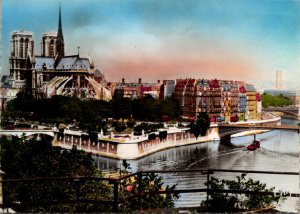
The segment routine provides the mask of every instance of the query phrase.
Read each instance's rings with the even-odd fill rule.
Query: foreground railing
[[[243,194],[252,194],[267,195],[282,194],[282,192],[266,192],[212,189],[209,185],[205,187],[204,182],[210,182],[212,175],[228,176],[244,174],[259,174],[272,175],[299,176],[298,172],[257,171],[245,170],[236,170],[214,169],[200,170],[196,169],[194,170],[171,170],[167,171],[163,170],[143,171],[133,173],[117,178],[81,177],[57,177],[37,178],[15,179],[3,179],[2,183],[3,187],[3,204],[2,208],[11,208],[25,212],[29,212],[36,211],[35,207],[59,206],[63,208],[71,204],[77,212],[80,211],[85,212],[88,206],[94,206],[94,209],[98,208],[105,207],[112,211],[117,212],[122,204],[134,199],[138,202],[137,207],[142,210],[146,201],[143,201],[145,196],[149,195],[166,194],[205,193],[207,200],[211,194],[217,192]],[[143,185],[149,185],[142,182],[144,177],[150,174],[158,174],[167,179],[162,181],[168,184],[168,179],[174,176],[181,176],[182,173],[186,175],[188,173],[199,179],[199,188],[182,188],[170,190],[161,190],[145,191]],[[126,182],[135,177],[136,191],[131,190],[135,187]],[[300,193],[288,193],[284,196],[291,197],[299,197]],[[15,195],[14,188],[18,190],[18,196]],[[180,187],[180,179],[177,181]]]

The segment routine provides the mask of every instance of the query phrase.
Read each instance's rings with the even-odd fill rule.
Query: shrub
[[[136,122],[134,120],[130,119],[131,120],[128,120],[127,124],[126,122],[127,127],[132,128],[136,125]]]
[[[159,135],[160,141],[165,141],[167,137],[168,134],[167,131],[163,131],[159,132]]]
[[[114,122],[114,127],[116,132],[121,132],[125,130],[126,130],[126,125],[124,123],[116,122],[115,124]]]
[[[168,186],[170,185],[164,185],[162,177],[157,175],[158,174],[150,173],[143,176],[141,182],[139,182],[139,177],[140,176],[136,175],[122,180],[120,188],[120,196],[124,198],[131,198],[120,205],[120,211],[127,213],[131,213],[136,210],[138,210],[141,205],[143,209],[170,208],[174,207],[174,201],[178,199],[179,195],[175,193],[154,194],[155,192],[160,191],[172,191],[176,189],[176,185]],[[122,176],[130,174],[131,167],[124,159],[122,164],[123,168],[120,172]],[[142,194],[142,204],[139,203],[138,194],[139,188],[140,188],[142,192],[147,193],[151,194]],[[139,183],[142,185],[139,187]]]
[[[149,141],[157,139],[156,138],[156,137],[155,133],[152,133],[148,135],[148,139]]]
[[[219,212],[235,212],[239,211],[252,209],[257,208],[267,207],[273,204],[277,204],[287,198],[279,195],[271,194],[273,195],[268,195],[252,194],[248,193],[244,194],[231,193],[213,192],[208,200],[202,201],[200,211]],[[245,179],[246,175],[242,174],[241,176],[236,176],[237,180],[226,180],[224,179],[220,180],[216,178],[212,177],[210,181],[204,184],[211,189],[218,190],[248,191],[259,192],[274,192],[275,187],[270,188],[266,188],[266,184],[256,181],[251,178]]]

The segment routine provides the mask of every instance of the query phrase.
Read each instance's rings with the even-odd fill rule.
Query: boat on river
[[[247,145],[247,150],[253,151],[259,148],[260,148],[260,141],[258,140],[254,140],[253,143],[248,146]]]

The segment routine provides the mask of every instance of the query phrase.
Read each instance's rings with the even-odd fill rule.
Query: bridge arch
[[[31,136],[40,135],[45,135],[53,137],[55,136],[55,132],[52,130],[47,131],[41,130],[0,130],[0,135],[15,136],[20,138],[24,136],[27,138]]]
[[[239,125],[235,124],[223,124],[218,126],[218,130],[221,143],[222,142],[230,142],[231,136],[231,135],[246,131],[255,130],[270,130],[270,131],[274,130],[278,130],[295,131],[299,133],[300,131],[300,127],[296,126],[287,125],[267,124],[243,124]]]

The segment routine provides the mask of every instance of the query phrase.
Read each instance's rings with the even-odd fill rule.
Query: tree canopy
[[[181,114],[180,106],[177,101],[173,99],[161,100],[148,98],[133,100],[122,98],[114,99],[109,102],[98,100],[81,100],[73,97],[59,96],[54,96],[49,99],[33,99],[29,96],[19,92],[16,99],[15,99],[8,103],[8,106],[6,110],[3,114],[3,122],[23,118],[27,120],[58,124],[61,123],[69,123],[78,122],[81,128],[91,131],[99,131],[106,128],[104,122],[109,118],[113,118],[117,120],[121,119],[155,121],[160,121],[162,116],[167,116],[171,119],[177,119]]]
[[[78,205],[60,203],[60,201],[74,201],[82,199],[87,200],[96,200],[102,197],[107,197],[111,195],[109,186],[101,181],[88,180],[77,182],[72,179],[45,179],[47,178],[70,177],[78,177],[82,176],[101,177],[101,173],[97,170],[91,155],[79,150],[74,147],[70,150],[66,150],[59,147],[52,147],[50,139],[42,138],[42,142],[33,139],[29,140],[14,138],[11,140],[5,138],[1,138],[1,165],[2,169],[5,173],[5,180],[7,181],[3,186],[4,204],[19,212],[87,212],[104,211],[110,207],[104,209],[102,205],[88,202],[84,205],[76,204]],[[23,179],[18,181],[10,181],[10,179]],[[38,178],[44,178],[41,180],[34,180]]]
[[[193,122],[190,123],[190,132],[193,133],[196,138],[196,139],[200,136],[198,135],[205,136],[206,134],[206,133],[210,126],[210,120],[208,114],[204,112],[201,112],[197,117],[197,119]]]
[[[87,213],[112,212],[112,205],[103,201],[113,202],[113,185],[107,182],[94,179],[102,177],[101,173],[96,169],[92,156],[82,151],[78,150],[74,147],[70,150],[66,150],[59,147],[52,147],[50,141],[44,138],[40,141],[34,140],[25,140],[25,138],[14,138],[10,140],[6,138],[1,138],[1,157],[2,169],[5,173],[5,181],[3,185],[4,205],[14,209],[15,211],[25,213],[42,212],[71,213]],[[131,198],[120,203],[119,211],[124,212],[132,212],[140,208],[138,191],[147,192],[153,192],[161,190],[175,190],[176,185],[169,186],[163,184],[163,178],[153,173],[141,176],[134,174],[130,177],[122,179],[118,185],[119,199]],[[174,201],[179,197],[177,193],[167,193],[165,194],[142,194],[143,208],[146,209],[153,208],[174,207]],[[130,174],[130,165],[123,161],[123,167],[120,171],[120,175],[123,176]],[[79,178],[83,176],[87,177],[84,180]]]
[[[266,107],[273,106],[281,106],[279,107],[285,106],[292,105],[292,102],[290,98],[282,95],[282,94],[277,96],[269,95],[271,94],[264,93],[262,96],[262,106],[266,108]]]
[[[205,185],[216,191],[209,195],[211,196],[206,200],[202,201],[198,212],[228,213],[239,212],[244,212],[248,210],[267,207],[273,204],[277,204],[286,199],[287,198],[280,195],[272,194],[274,195],[264,195],[254,194],[248,193],[244,194],[228,193],[218,192],[218,190],[224,190],[252,192],[274,192],[275,187],[267,188],[267,185],[251,178],[246,178],[246,174],[242,174],[241,176],[237,176],[236,179],[222,179],[220,180],[212,176],[208,183],[206,181]]]
[[[23,142],[25,140],[14,137],[11,141],[5,138],[1,138],[1,145],[2,149],[1,154],[1,165],[2,169],[6,174],[6,178],[21,178],[36,177],[59,176],[92,176],[96,175],[96,169],[91,155],[86,154],[82,151],[78,150],[74,147],[73,149],[69,150],[62,149],[61,147],[53,147],[50,140],[43,138],[43,142],[34,140],[30,140]]]

